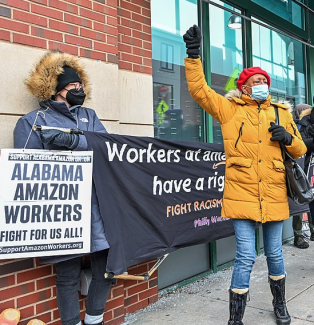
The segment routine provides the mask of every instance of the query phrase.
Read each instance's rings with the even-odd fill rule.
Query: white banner
[[[90,251],[92,170],[93,151],[80,151],[76,152],[20,149],[1,149],[0,154],[0,259],[18,258],[86,253]]]

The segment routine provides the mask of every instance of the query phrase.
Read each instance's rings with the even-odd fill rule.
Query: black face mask
[[[84,92],[84,90],[82,88],[77,91],[76,89],[71,89],[67,91],[66,98],[67,102],[72,106],[77,105],[82,105],[84,102],[86,95]]]

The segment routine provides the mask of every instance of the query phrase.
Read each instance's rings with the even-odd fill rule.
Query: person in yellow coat
[[[255,260],[255,229],[258,224],[262,224],[265,254],[267,261],[270,286],[273,297],[273,305],[277,324],[290,324],[291,320],[286,306],[285,295],[285,270],[282,249],[282,236],[283,220],[290,218],[285,177],[285,169],[279,142],[283,143],[293,158],[300,158],[307,150],[287,105],[272,103],[269,91],[271,80],[267,72],[258,67],[252,67],[244,70],[240,73],[237,83],[237,89],[229,92],[225,97],[218,94],[209,87],[206,82],[200,57],[201,32],[198,26],[194,25],[184,34],[183,39],[186,44],[188,58],[185,58],[186,77],[189,91],[193,99],[207,112],[220,122],[224,141],[224,147],[226,158],[225,183],[222,210],[222,216],[233,220],[236,239],[236,256],[229,294],[229,301],[230,317],[227,325],[241,325],[245,309],[249,288],[250,276]],[[274,107],[278,107],[280,121],[280,125],[275,125],[276,116]]]

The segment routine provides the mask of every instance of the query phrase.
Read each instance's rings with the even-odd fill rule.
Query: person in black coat
[[[89,98],[90,88],[89,78],[82,61],[75,56],[59,51],[48,51],[35,65],[25,83],[30,94],[38,100],[39,105],[34,111],[30,112],[19,119],[14,130],[14,147],[19,148],[49,150],[72,150],[79,151],[88,150],[86,135],[66,133],[56,128],[69,128],[102,133],[108,133],[94,110],[83,106],[84,100]],[[92,185],[91,206],[91,247],[89,255],[92,272],[92,278],[89,285],[86,303],[86,310],[83,325],[103,325],[105,306],[114,280],[105,278],[106,267],[109,247],[94,185]],[[40,258],[40,263],[54,263],[56,274],[56,281],[57,301],[62,325],[81,325],[81,309],[78,294],[78,286],[80,281],[81,267],[81,254],[66,254],[68,255],[48,256]],[[35,124],[55,128],[37,132],[32,129]]]
[[[305,159],[304,169],[307,174],[309,165],[312,154],[314,151],[314,110],[312,110],[312,106],[307,104],[298,104],[295,109],[295,122],[299,130],[304,142],[308,149],[306,154]],[[294,215],[293,218],[294,242],[295,246],[302,249],[309,247],[309,244],[302,234],[302,215]],[[310,211],[311,211],[308,215],[308,219],[310,231],[310,240],[314,242],[314,227],[312,223],[313,221],[312,215],[314,215],[314,202],[309,203]]]

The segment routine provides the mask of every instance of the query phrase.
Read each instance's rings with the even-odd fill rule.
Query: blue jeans
[[[77,257],[66,261],[55,263],[56,275],[57,302],[61,320],[63,325],[77,325],[80,321],[80,311],[78,293],[78,285],[80,280],[81,264],[81,258]],[[105,279],[104,276],[106,269],[108,250],[103,250],[90,254],[92,273],[92,279],[88,291],[86,313],[93,316],[101,315],[104,312],[105,306],[111,287],[113,280]]]
[[[233,223],[236,237],[236,255],[230,289],[244,289],[249,288],[250,278],[251,272],[256,259],[255,242],[255,231],[257,223],[255,221],[244,219],[233,219]],[[263,229],[264,249],[265,255],[267,259],[268,270],[268,274],[275,276],[285,275],[283,256],[282,251],[282,235],[283,221],[279,221],[277,222],[269,222],[262,224]]]

